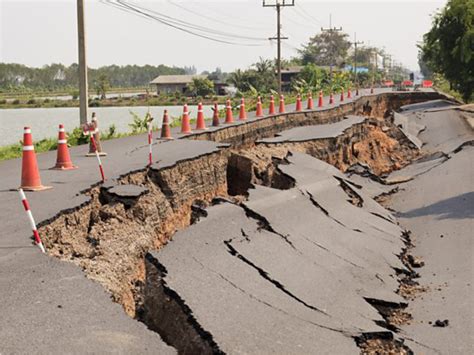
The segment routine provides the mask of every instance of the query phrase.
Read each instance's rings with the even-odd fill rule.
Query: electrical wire
[[[306,21],[320,23],[318,24],[322,25],[322,22],[312,16],[307,12],[302,10],[302,8],[298,7],[296,5],[290,8],[298,15],[302,18],[306,20]]]
[[[203,14],[203,13],[195,11],[178,4],[171,0],[167,0],[168,3],[185,11],[214,22],[226,25],[232,27],[241,29],[260,30],[264,29],[264,27],[258,27],[239,25],[220,20],[217,18]]]
[[[148,9],[144,7],[121,0],[111,1],[113,0],[101,0],[102,3],[139,16],[154,20],[168,26],[195,36],[217,42],[231,45],[246,46],[260,46],[264,44],[236,42],[236,38],[240,40],[251,40],[268,41],[267,39],[254,37],[236,35],[227,32],[219,31],[201,26],[193,24],[189,22],[183,21],[159,12]]]

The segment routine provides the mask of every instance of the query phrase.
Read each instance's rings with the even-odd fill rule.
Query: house
[[[285,91],[290,91],[291,89],[291,83],[294,78],[300,73],[303,68],[302,66],[291,66],[289,67],[282,67],[281,71],[282,81],[282,89]]]
[[[185,94],[187,93],[187,85],[191,83],[195,77],[200,79],[207,78],[207,75],[161,75],[156,78],[150,82],[150,86],[156,86],[156,90],[157,94],[166,93],[166,94],[178,92]]]

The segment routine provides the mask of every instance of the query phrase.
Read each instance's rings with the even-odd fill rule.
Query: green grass
[[[0,161],[18,158],[22,156],[22,142],[17,143],[5,146],[0,146]],[[45,152],[57,149],[57,138],[46,138],[34,143],[35,151],[37,153]],[[88,137],[83,135],[81,128],[75,128],[72,132],[68,133],[68,145],[73,146],[88,144]],[[108,128],[107,132],[101,133],[101,141],[124,137],[140,133],[116,133],[114,124]]]

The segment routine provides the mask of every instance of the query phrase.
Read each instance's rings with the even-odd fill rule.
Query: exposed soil
[[[176,231],[187,227],[198,219],[205,217],[205,206],[220,198],[231,199],[237,203],[245,198],[247,191],[254,183],[284,189],[294,187],[294,181],[279,170],[277,165],[284,163],[287,156],[292,151],[304,152],[329,163],[344,171],[352,165],[359,162],[367,165],[378,175],[387,173],[406,165],[420,154],[398,129],[389,122],[379,119],[374,119],[352,127],[337,138],[316,140],[307,142],[269,145],[265,144],[253,145],[255,140],[269,135],[276,130],[297,125],[314,124],[314,119],[301,113],[278,119],[267,133],[262,125],[253,133],[250,125],[234,126],[219,131],[213,136],[191,137],[195,139],[211,139],[230,142],[233,146],[190,161],[178,162],[175,166],[159,170],[149,169],[124,176],[119,180],[118,184],[131,184],[145,187],[147,192],[135,198],[112,198],[105,187],[94,187],[87,193],[90,197],[90,202],[75,210],[61,213],[54,219],[43,224],[40,230],[49,253],[61,259],[72,262],[82,267],[88,277],[101,283],[110,294],[115,302],[119,303],[130,316],[144,321],[167,341],[184,353],[189,349],[200,349],[202,353],[219,352],[212,340],[193,326],[180,335],[196,337],[191,347],[176,340],[179,334],[173,334],[174,340],[167,340],[173,329],[173,323],[182,321],[175,319],[166,324],[171,330],[163,330],[164,325],[154,325],[141,310],[144,302],[144,285],[152,280],[145,280],[145,255],[150,250],[162,248],[172,237]],[[363,354],[409,354],[410,350],[397,340],[369,338],[359,342]],[[388,322],[395,326],[411,318],[402,311],[398,310],[387,316]],[[409,298],[409,286],[402,282],[398,293]],[[322,114],[322,120],[341,119],[326,112]],[[362,111],[362,104],[340,109]],[[382,102],[376,110],[386,110],[387,104]],[[169,296],[164,289],[161,302],[165,302]],[[165,307],[180,307],[178,300],[176,304]],[[353,196],[353,204],[360,202]]]
[[[359,341],[359,346],[361,349],[361,355],[411,355],[414,353],[399,340],[376,338]]]

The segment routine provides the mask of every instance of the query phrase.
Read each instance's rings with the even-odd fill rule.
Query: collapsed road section
[[[360,183],[360,174],[349,177],[340,172],[362,168],[383,179],[420,156],[419,148],[387,116],[388,107],[397,107],[398,95],[385,95],[383,99],[375,96],[363,104],[349,105],[352,109],[363,106],[366,117],[341,115],[340,108],[321,113],[331,124],[304,123],[307,113],[277,132],[269,134],[264,126],[273,118],[254,120],[203,134],[222,136],[216,140],[227,144],[186,139],[157,145],[160,161],[146,169],[137,164],[137,157],[146,147],[138,148],[135,136],[118,145],[125,153],[116,159],[115,180],[87,189],[87,178],[77,185],[86,193],[79,194],[64,187],[63,198],[72,192],[71,201],[57,202],[62,212],[45,209],[40,230],[50,254],[80,266],[88,277],[102,285],[130,316],[144,323],[150,330],[138,327],[127,334],[127,324],[141,324],[115,316],[124,334],[142,342],[150,352],[177,351],[181,353],[255,352],[262,351],[354,353],[382,349],[396,353],[410,353],[405,336],[398,334],[395,319],[403,318],[407,301],[401,292],[402,280],[414,274],[405,251],[410,243],[409,234],[397,224],[395,217],[372,199],[373,184],[368,189]],[[112,345],[133,352],[141,347],[133,340]],[[87,339],[100,349],[99,335]],[[429,344],[413,341],[421,347],[430,350]],[[409,103],[411,94],[404,94],[403,103]],[[274,118],[274,122],[283,122],[285,114]],[[94,294],[93,299],[105,300],[103,296]],[[296,126],[308,125],[302,133]],[[107,330],[107,323],[95,326]]]

